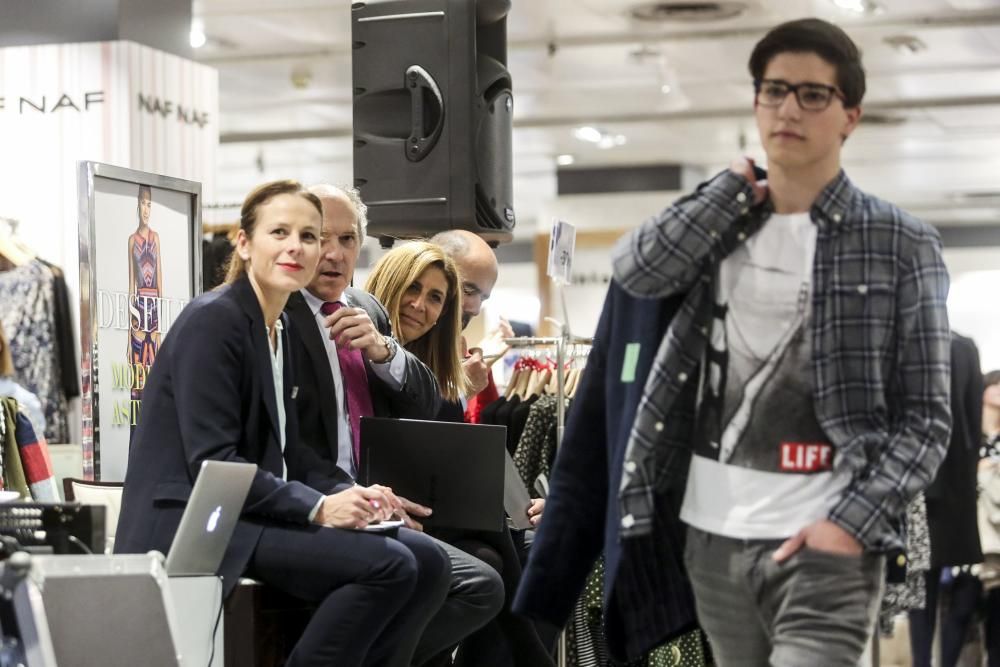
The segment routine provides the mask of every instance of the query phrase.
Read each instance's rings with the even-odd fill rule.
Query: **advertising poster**
[[[200,292],[200,184],[85,161],[81,165],[81,256],[82,316],[84,451],[85,475],[104,481],[124,480],[130,443],[142,416],[142,397],[145,383],[159,349],[181,310]]]

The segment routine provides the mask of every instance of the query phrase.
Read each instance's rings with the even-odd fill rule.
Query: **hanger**
[[[28,249],[27,246],[16,237],[16,232],[19,222],[18,220],[7,218],[0,218],[0,223],[6,224],[6,231],[0,225],[0,255],[10,263],[17,267],[23,266],[35,258],[35,254]]]

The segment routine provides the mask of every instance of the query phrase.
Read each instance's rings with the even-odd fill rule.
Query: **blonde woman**
[[[393,330],[403,346],[428,366],[437,378],[444,400],[455,403],[468,393],[468,383],[462,366],[460,278],[455,264],[439,246],[428,242],[418,241],[402,245],[386,253],[375,265],[365,285],[365,290],[375,296],[387,309]]]

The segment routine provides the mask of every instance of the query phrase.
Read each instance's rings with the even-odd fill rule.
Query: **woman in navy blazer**
[[[426,622],[444,600],[450,575],[447,556],[424,535],[400,528],[397,540],[380,534],[351,530],[388,517],[389,500],[376,489],[354,487],[333,494],[337,482],[332,467],[298,442],[291,359],[280,316],[289,295],[308,284],[319,262],[321,204],[295,181],[278,181],[258,187],[244,202],[234,258],[226,286],[194,299],[174,322],[159,351],[145,387],[140,421],[131,447],[116,544],[117,552],[168,551],[203,460],[249,461],[259,466],[220,571],[227,595],[244,572],[292,595],[317,603],[317,609],[286,665],[403,666],[410,661],[397,650],[399,632],[406,624]]]

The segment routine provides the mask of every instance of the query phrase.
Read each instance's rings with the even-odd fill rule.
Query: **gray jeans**
[[[871,635],[883,591],[885,562],[884,556],[871,554],[856,556],[833,554],[804,548],[783,563],[777,564],[771,557],[782,540],[738,540],[708,533],[689,527],[685,549],[685,562],[694,590],[699,623],[708,636],[718,667],[856,667]]]

